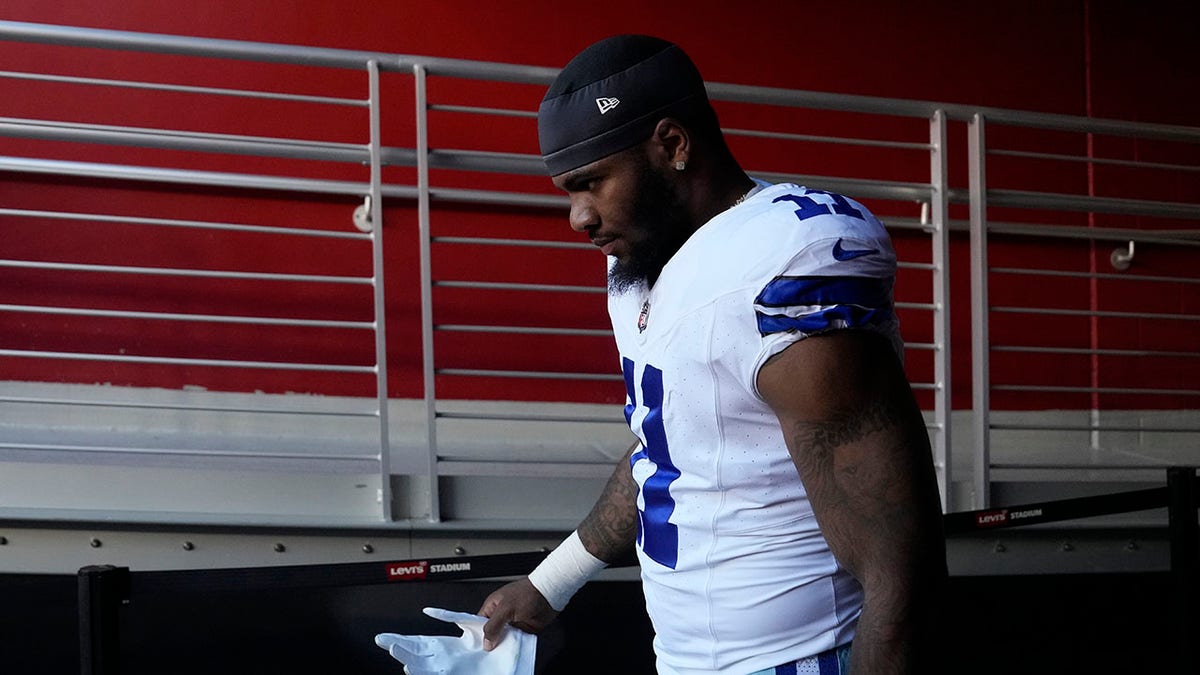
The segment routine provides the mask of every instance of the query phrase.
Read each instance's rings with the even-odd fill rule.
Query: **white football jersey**
[[[885,333],[900,348],[892,295],[896,258],[884,226],[860,204],[844,197],[790,184],[770,185],[703,225],[671,259],[651,290],[642,285],[608,299],[627,390],[626,417],[642,444],[631,460],[633,476],[640,488],[638,546],[647,605],[656,633],[655,644],[660,674],[743,674],[807,657],[850,641],[862,601],[861,587],[830,553],[786,447],[777,418],[756,392],[756,374],[767,359],[808,335],[850,327]]]

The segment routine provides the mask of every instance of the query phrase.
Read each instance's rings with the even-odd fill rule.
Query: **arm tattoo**
[[[818,421],[796,421],[793,440],[798,450],[802,450],[800,459],[816,465],[828,459],[836,448],[862,440],[871,434],[881,432],[891,427],[900,426],[901,421],[895,406],[889,404],[887,399],[881,396],[875,396],[862,409],[853,411],[840,411],[829,419]]]
[[[790,436],[790,447],[796,465],[814,506],[819,507],[818,520],[835,553],[857,575],[866,538],[892,539],[912,526],[913,509],[912,477],[921,452],[928,453],[928,439],[922,422],[918,423],[901,401],[885,392],[874,392],[855,410],[842,410],[822,420],[798,420],[793,423]]]
[[[840,410],[824,420],[798,420],[793,424],[791,443],[793,455],[803,478],[811,476],[815,478],[854,477],[859,471],[859,463],[847,461],[852,458],[835,452],[840,448],[861,442],[874,434],[884,434],[909,439],[910,434],[902,433],[907,425],[899,405],[885,394],[878,394],[870,397],[861,408],[853,410]],[[838,472],[841,476],[827,475],[829,471]]]
[[[579,525],[578,532],[581,541],[592,554],[607,562],[612,562],[631,549],[635,540],[638,519],[636,502],[638,489],[630,471],[628,453],[617,466],[592,510]]]

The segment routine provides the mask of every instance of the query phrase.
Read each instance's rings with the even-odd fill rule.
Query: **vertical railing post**
[[[1168,471],[1170,558],[1173,587],[1171,602],[1177,654],[1175,674],[1194,674],[1200,666],[1196,646],[1200,631],[1197,613],[1200,609],[1200,527],[1197,520],[1198,497],[1195,468],[1172,467]]]
[[[385,261],[383,241],[381,156],[380,99],[379,69],[376,61],[372,60],[367,63],[369,86],[369,130],[370,182],[369,189],[373,268],[372,281],[374,305],[375,360],[379,430],[381,515],[384,521],[393,521],[393,509],[391,483],[390,458],[389,396],[387,370],[386,311],[384,276]]]
[[[82,567],[78,573],[78,620],[80,643],[80,675],[117,675],[120,671],[119,607],[129,599],[130,586],[129,569],[105,565]]]
[[[990,502],[990,401],[988,299],[987,209],[985,118],[977,112],[969,123],[968,134],[970,249],[971,276],[972,356],[972,417],[974,458],[973,481],[973,509],[989,508]]]
[[[952,400],[951,395],[949,245],[947,162],[946,155],[946,117],[944,111],[936,110],[930,122],[931,165],[931,209],[932,241],[934,325],[934,363],[935,377],[934,412],[937,431],[933,448],[943,512],[953,511],[952,479],[951,428]]]
[[[416,90],[416,140],[421,302],[421,317],[424,396],[428,450],[429,507],[428,519],[435,522],[440,520],[440,504],[437,459],[438,454],[436,425],[437,421],[434,359],[431,256],[430,192],[427,89],[426,84],[426,68],[417,63],[413,68]]]

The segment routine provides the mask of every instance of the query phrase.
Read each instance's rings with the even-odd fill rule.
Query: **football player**
[[[619,464],[591,513],[533,573],[494,592],[478,611],[487,618],[485,648],[494,646],[510,624],[534,633],[554,618],[576,590],[601,568],[636,548],[660,674],[820,673],[936,673],[932,628],[947,574],[936,480],[924,421],[905,376],[893,297],[896,257],[884,227],[862,204],[843,196],[792,184],[771,185],[747,176],[726,146],[697,68],[678,46],[655,38],[627,35],[602,40],[571,60],[546,93],[537,117],[541,151],[554,183],[570,196],[570,226],[590,239],[607,258],[610,313],[627,389],[626,419],[638,440]]]

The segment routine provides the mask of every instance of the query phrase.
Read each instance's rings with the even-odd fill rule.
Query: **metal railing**
[[[978,509],[990,506],[995,470],[1015,472],[1107,472],[1109,476],[1151,475],[1177,458],[1145,447],[1147,434],[1159,444],[1172,435],[1183,457],[1196,457],[1200,428],[1194,412],[1200,405],[1200,390],[1185,375],[1175,382],[1157,381],[1147,365],[1155,363],[1160,378],[1164,368],[1199,374],[1200,340],[1189,338],[1187,325],[1200,320],[1200,308],[1186,299],[1200,297],[1200,280],[1193,261],[1200,250],[1200,202],[1139,198],[1136,193],[1175,177],[1193,184],[1200,156],[1200,129],[1127,124],[1084,118],[1066,119],[1050,124],[1035,114],[978,112],[969,121],[973,417],[973,502]],[[1020,398],[1053,397],[1076,402],[1061,407],[1086,411],[1088,419],[1047,422],[1031,419],[996,422],[993,413],[993,395],[1008,396],[1007,409]],[[1075,434],[1048,459],[1008,452],[1002,460],[992,459],[993,432],[1016,434],[1026,432]],[[1000,186],[1014,181],[1031,162],[1050,164],[1071,175],[1074,192],[1041,192]],[[986,140],[993,126],[1008,132],[1037,128],[1060,132],[1042,142],[1074,148],[1078,153],[1014,149]],[[988,249],[997,239],[1033,252],[1037,246],[1053,246],[1053,258],[1031,264],[1009,254],[998,264]],[[1047,358],[1080,362],[1077,377],[1063,381],[1038,381]],[[989,210],[1002,207],[1013,213],[1030,212],[1033,223],[994,223]],[[1065,321],[1072,324],[1049,339],[1038,328],[1043,322]],[[1156,161],[1139,157],[1139,151],[1152,156],[1155,151],[1187,156],[1190,161]],[[989,164],[1006,163],[1004,179],[989,178]],[[1155,339],[1155,334],[1184,335],[1173,347]],[[1157,407],[1187,411],[1171,415],[1141,401],[1168,401]],[[1124,145],[1102,149],[1098,140],[1123,139]],[[1042,293],[1013,292],[1040,281]],[[1128,226],[1128,218],[1149,219],[1154,225]],[[1180,302],[1153,302],[1174,293]],[[1121,198],[1102,193],[1117,190],[1130,193]],[[1004,299],[996,302],[996,288],[1004,290]],[[1129,332],[1144,333],[1130,343]],[[997,370],[1003,370],[1003,382],[997,382]],[[1117,369],[1115,358],[1128,365]]]
[[[35,156],[0,156],[0,172],[69,181],[100,180],[112,185],[153,185],[322,196],[350,207],[365,198],[354,221],[362,228],[311,228],[0,206],[0,218],[129,223],[147,227],[204,229],[218,236],[320,237],[369,242],[370,253],[361,252],[367,275],[186,269],[5,259],[0,266],[52,271],[231,279],[260,283],[370,285],[369,319],[351,321],[15,304],[0,305],[0,316],[22,314],[107,317],[133,320],[371,331],[371,363],[289,363],[268,359],[207,359],[186,355],[79,354],[67,350],[2,349],[0,356],[60,363],[83,359],[170,365],[344,372],[370,376],[373,384],[369,408],[348,413],[340,400],[298,409],[195,403],[87,400],[82,405],[154,409],[365,416],[373,420],[372,452],[326,452],[319,457],[372,462],[381,490],[382,520],[393,521],[393,475],[417,476],[425,481],[425,507],[416,514],[434,522],[443,519],[442,480],[475,475],[567,477],[607,475],[611,463],[452,456],[439,439],[439,427],[450,422],[621,422],[619,414],[538,413],[536,405],[500,412],[447,406],[444,391],[460,380],[616,382],[621,376],[599,369],[530,370],[503,362],[448,363],[440,346],[446,338],[479,338],[469,350],[489,355],[489,341],[507,337],[560,339],[563,354],[610,333],[601,327],[541,323],[528,311],[508,322],[439,319],[438,313],[457,304],[438,300],[446,292],[471,292],[481,304],[504,293],[601,298],[603,281],[544,280],[528,263],[513,281],[438,272],[446,248],[518,249],[530,257],[592,247],[554,238],[454,232],[437,216],[472,207],[504,207],[538,218],[560,218],[567,201],[540,188],[510,187],[522,178],[542,175],[542,164],[532,149],[532,111],[518,105],[442,100],[450,84],[489,82],[522,86],[547,84],[555,69],[424,57],[1,22],[0,39],[72,48],[99,48],[175,57],[233,59],[261,65],[346,71],[365,98],[327,92],[261,91],[235,87],[4,71],[0,80],[258,101],[365,111],[364,118],[346,126],[358,141],[279,138],[257,134],[153,128],[131,124],[0,118],[0,135],[54,147],[64,144],[263,158],[285,162],[292,174],[187,168],[161,159],[141,164]],[[1046,194],[995,188],[985,180],[985,156],[1026,156],[1025,151],[990,149],[984,144],[984,122],[1037,129],[1119,134],[1168,142],[1196,143],[1198,129],[924,102],[712,83],[708,89],[717,106],[748,106],[776,111],[840,111],[883,121],[887,134],[865,127],[860,136],[797,134],[788,126],[726,129],[732,145],[767,140],[786,147],[871,148],[881,153],[920,153],[928,168],[901,176],[825,175],[777,166],[746,166],[755,176],[841,192],[872,203],[902,245],[901,275],[921,281],[899,286],[897,306],[918,338],[907,345],[915,362],[909,373],[927,411],[944,508],[956,508],[953,484],[964,477],[953,461],[949,266],[952,232],[967,228],[949,217],[951,205],[969,205],[972,242],[974,352],[973,505],[987,507],[991,482],[990,433],[1004,428],[989,417],[989,394],[1008,385],[989,382],[989,354],[1043,348],[989,343],[988,316],[1037,308],[988,307],[987,238],[993,235],[1070,237],[1088,243],[1105,237],[1196,244],[1195,231],[1147,232],[1141,228],[1070,227],[988,222],[988,206],[1074,209],[1196,219],[1200,206],[1160,201]],[[415,204],[420,316],[422,457],[404,457],[402,469],[392,465],[394,425],[389,419],[388,355],[416,348],[386,336],[384,205],[389,200]],[[451,116],[475,119],[474,132],[500,119],[528,123],[530,146],[513,151],[463,147],[479,136],[442,138],[430,126]],[[971,154],[969,190],[950,187],[947,128],[950,121],[968,121]],[[384,136],[402,126],[388,123],[410,113],[382,106],[383,99],[411,86],[411,147],[385,145]],[[79,399],[45,397],[14,402],[75,405]],[[251,440],[226,454],[260,457]],[[1155,161],[1158,170],[1194,171],[1193,165]],[[33,443],[12,443],[9,451],[47,452]],[[104,447],[104,452],[138,454],[137,448]],[[337,167],[313,178],[310,166]],[[1162,283],[1179,283],[1178,275],[1163,275]],[[1087,353],[1100,357],[1108,352],[1092,346]],[[1055,274],[1053,270],[1023,270],[1018,273]],[[991,275],[1017,273],[993,267]],[[1196,356],[1184,348],[1179,358]]]
[[[323,470],[370,470],[378,475],[383,518],[391,519],[382,230],[368,225],[380,221],[382,200],[379,81],[377,60],[369,56],[326,53],[313,63],[354,69],[365,75],[357,85],[359,97],[333,96],[33,72],[0,71],[0,80],[31,85],[70,86],[81,99],[103,90],[181,96],[187,105],[201,106],[231,99],[362,111],[362,142],[352,143],[9,117],[0,119],[0,136],[35,142],[38,149],[72,144],[160,150],[147,164],[120,164],[55,158],[52,149],[44,156],[8,156],[0,159],[0,170],[17,175],[101,180],[113,185],[145,183],[238,190],[272,190],[307,195],[368,198],[367,227],[356,229],[142,216],[107,211],[99,204],[89,211],[16,208],[0,208],[0,218],[9,222],[41,222],[61,233],[65,224],[127,228],[127,236],[149,241],[167,234],[195,243],[207,236],[255,246],[264,252],[274,246],[308,247],[310,261],[329,246],[358,247],[355,255],[365,262],[351,272],[336,270],[263,271],[252,263],[236,269],[202,265],[192,268],[156,262],[101,264],[63,259],[16,259],[4,254],[0,269],[29,271],[36,282],[55,272],[70,276],[81,284],[111,284],[126,289],[118,278],[153,287],[186,280],[195,299],[217,293],[229,301],[206,312],[59,306],[33,301],[0,305],[3,315],[128,321],[145,331],[167,330],[181,337],[165,354],[87,352],[70,348],[2,348],[0,357],[35,360],[59,374],[78,362],[191,369],[278,371],[374,380],[374,388],[355,387],[354,402],[302,400],[295,404],[241,400],[226,405],[207,391],[157,400],[104,396],[5,395],[2,402],[27,406],[57,406],[180,415],[194,423],[244,425],[245,416],[276,416],[286,423],[301,416],[343,420],[356,427],[361,419],[374,427],[375,448],[368,444],[328,451],[315,446],[296,450],[263,448],[261,439],[248,438],[231,448],[225,441],[139,446],[20,439],[0,444],[10,457],[69,456],[87,464],[89,457],[189,457],[201,462],[246,459],[292,470],[316,463]],[[179,54],[306,62],[309,50],[271,49],[256,54],[250,45],[4,22],[4,38],[68,46],[89,46]],[[369,171],[352,181],[180,168],[167,153],[178,151],[367,166]],[[344,288],[336,296],[354,305],[343,312],[362,318],[333,319],[303,314],[251,315],[244,310],[265,287],[274,289],[271,297],[320,289]],[[343,335],[352,344],[354,332],[372,335],[369,351],[361,344],[326,361],[295,361],[273,354],[271,339],[315,329]],[[268,343],[226,358],[198,357],[186,335],[216,326],[240,331],[263,330]],[[116,305],[101,299],[96,305]]]

